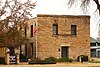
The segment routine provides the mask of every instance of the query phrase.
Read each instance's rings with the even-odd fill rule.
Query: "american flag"
[[[37,34],[37,29],[35,25],[34,30],[34,36],[38,35]]]

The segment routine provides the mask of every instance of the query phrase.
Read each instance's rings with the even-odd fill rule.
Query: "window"
[[[31,25],[31,37],[33,37],[33,25]]]
[[[76,35],[76,25],[71,25],[71,35]]]
[[[97,55],[99,56],[96,57],[100,57],[100,51],[97,51]]]
[[[91,48],[92,46],[96,46],[96,43],[90,43]]]
[[[25,56],[27,56],[27,44],[25,42]]]
[[[27,28],[25,26],[25,38],[27,35]]]
[[[53,24],[53,35],[58,35],[58,24]]]
[[[98,46],[100,46],[100,43],[98,43]]]
[[[96,49],[91,49],[91,57],[96,57]]]
[[[33,56],[33,43],[31,43],[31,56]]]

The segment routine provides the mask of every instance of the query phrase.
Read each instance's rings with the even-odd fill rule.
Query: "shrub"
[[[46,58],[45,61],[52,62],[56,62],[57,60],[57,58],[53,57],[48,57],[50,58]]]
[[[30,61],[29,64],[56,64],[56,62],[72,62],[72,59],[68,58],[60,58],[58,59],[54,57],[51,57],[47,58],[45,60],[35,59]]]
[[[57,59],[53,57],[49,57],[49,58],[44,59],[46,60],[35,59],[29,62],[29,64],[55,64]]]
[[[27,62],[28,60],[28,58],[21,54],[20,55],[20,62]]]
[[[79,58],[81,58],[82,61],[88,61],[88,56],[84,55],[80,55],[80,57],[79,55],[77,59],[79,62]]]
[[[4,57],[0,57],[0,64],[4,64],[5,62],[5,58]]]
[[[84,61],[88,61],[88,56],[83,55],[82,60]]]
[[[72,59],[70,58],[60,58],[56,61],[59,62],[72,62]]]
[[[30,59],[29,64],[36,64],[40,62],[41,60],[38,58],[31,58],[31,61]]]

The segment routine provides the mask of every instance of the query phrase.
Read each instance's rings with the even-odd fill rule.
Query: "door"
[[[100,51],[98,51],[98,57],[100,57]]]
[[[67,58],[68,56],[68,47],[62,47],[61,57],[63,58]]]

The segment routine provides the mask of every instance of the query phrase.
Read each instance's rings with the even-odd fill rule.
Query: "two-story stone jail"
[[[27,37],[29,40],[28,44],[26,42],[25,47],[25,49],[23,51],[24,55],[32,57],[37,57],[42,59],[53,56],[54,57],[59,58],[63,57],[76,58],[80,55],[88,55],[86,56],[90,57],[90,16],[83,15],[79,16],[67,15],[52,15],[38,14],[36,18],[34,19],[30,19],[28,22],[27,20],[29,28],[25,27],[25,33],[29,34],[27,36]],[[35,36],[33,32],[34,30],[34,28],[35,26],[37,30],[37,34]],[[30,43],[31,46],[29,46]],[[26,37],[26,34],[25,35]]]

